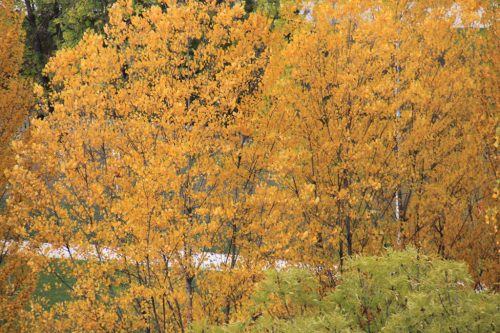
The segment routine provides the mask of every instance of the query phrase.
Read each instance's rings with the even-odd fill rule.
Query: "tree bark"
[[[188,332],[190,329],[192,324],[193,318],[193,282],[194,278],[192,277],[187,277],[186,280],[186,288],[188,297],[187,312],[187,318]]]
[[[33,35],[31,36],[32,46],[34,50],[37,54],[41,61],[42,59],[43,61],[42,48],[42,44],[41,39],[37,25],[37,22],[36,17],[34,13],[34,9],[30,0],[24,0],[27,12],[27,19],[28,21]]]

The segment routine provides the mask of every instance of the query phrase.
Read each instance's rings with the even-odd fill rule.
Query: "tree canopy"
[[[303,3],[288,1],[102,1],[25,0],[24,32],[21,2],[1,1],[0,96],[0,139],[6,203],[0,214],[0,300],[10,304],[0,323],[8,331],[125,331],[129,332],[286,331],[384,332],[495,331],[499,281],[498,250],[498,53],[496,4],[488,0],[439,0],[418,2],[407,0],[337,0]],[[53,276],[67,297],[53,303],[32,294],[38,276]],[[30,120],[27,132],[13,140],[24,120]],[[24,33],[29,50],[23,56]],[[31,88],[29,76],[39,83]]]

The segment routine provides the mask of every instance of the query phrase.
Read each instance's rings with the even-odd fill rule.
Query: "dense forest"
[[[499,211],[499,73],[498,2],[493,0],[246,0],[0,0],[0,332],[497,332],[500,320]]]

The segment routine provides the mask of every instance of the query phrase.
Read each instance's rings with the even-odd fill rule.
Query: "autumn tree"
[[[17,134],[22,132],[21,126],[27,119],[32,100],[29,83],[20,76],[20,72],[24,49],[24,35],[21,28],[24,16],[21,10],[13,0],[0,1],[0,139],[0,301],[2,308],[0,315],[0,331],[16,331],[19,327],[16,318],[23,310],[34,287],[33,273],[28,265],[29,259],[19,251],[19,245],[16,241],[17,234],[15,223],[4,215],[5,209],[4,205],[8,194],[6,183],[5,169],[13,167],[15,160],[15,155],[11,148],[11,143]]]
[[[495,6],[488,1],[474,0],[396,1],[374,0],[326,1],[301,4],[291,1],[276,2],[162,1],[159,6],[138,6],[136,1],[120,0],[110,9],[103,35],[88,31],[74,48],[65,48],[50,60],[43,75],[50,79],[47,117],[34,121],[28,140],[15,143],[16,163],[8,172],[10,193],[1,228],[15,231],[17,240],[27,240],[22,249],[26,266],[53,273],[72,297],[48,309],[35,302],[21,323],[24,331],[139,331],[182,332],[234,322],[262,320],[263,328],[306,326],[311,316],[319,330],[317,301],[334,292],[348,304],[332,299],[337,312],[320,314],[339,330],[357,326],[370,332],[386,325],[395,331],[411,324],[419,309],[401,301],[409,294],[364,287],[402,281],[405,292],[410,288],[403,261],[407,259],[433,276],[432,267],[419,265],[419,256],[427,253],[468,262],[476,287],[497,288],[498,270],[498,186],[497,53]],[[387,247],[403,248],[412,246],[421,252],[393,259],[403,272],[384,262],[380,272],[372,261],[351,263],[350,256],[383,253]],[[247,314],[257,305],[251,295],[268,268],[296,265],[315,273],[314,277],[295,269],[283,283],[279,272],[269,276],[260,313]],[[447,326],[458,319],[446,311],[464,312],[448,303],[444,309],[432,307],[431,317],[447,316]],[[461,293],[452,295],[430,284],[444,293],[415,295],[433,304],[444,295],[450,299]],[[386,296],[389,303],[382,312],[374,301]],[[467,278],[461,267],[453,287]],[[399,312],[399,320],[387,318],[391,312]],[[437,283],[452,288],[440,275]],[[440,270],[451,271],[439,261]],[[54,250],[61,258],[53,261]]]
[[[279,222],[282,212],[274,202],[279,198],[280,187],[270,186],[272,180],[263,164],[272,154],[273,139],[262,145],[255,144],[273,124],[256,109],[260,81],[268,61],[268,19],[257,14],[248,14],[238,5],[214,2],[168,2],[168,9],[154,6],[136,15],[130,1],[121,1],[112,8],[104,36],[87,33],[75,48],[62,51],[46,66],[46,73],[51,79],[53,113],[45,119],[33,122],[30,142],[18,145],[19,163],[11,173],[13,215],[26,226],[33,253],[40,254],[43,242],[64,250],[67,258],[59,261],[67,275],[78,278],[72,286],[60,276],[73,297],[72,301],[56,305],[49,313],[35,307],[35,318],[50,318],[45,328],[34,318],[32,329],[119,331],[149,330],[184,332],[195,319],[205,318],[214,323],[228,322],[237,314],[265,265],[272,265],[281,247],[275,236],[284,228]],[[47,270],[54,264],[47,260]]]
[[[486,282],[493,287],[498,273],[496,265],[498,248],[495,237],[498,221],[493,222],[485,219],[485,207],[495,205],[491,200],[495,181],[498,177],[498,167],[495,161],[497,152],[493,144],[497,125],[496,113],[495,72],[496,43],[492,39],[496,32],[492,17],[494,10],[490,1],[437,1],[431,7],[423,3],[415,6],[402,2],[399,7],[395,7],[395,30],[398,34],[394,58],[398,69],[396,102],[400,113],[398,135],[398,163],[402,166],[399,176],[402,205],[399,222],[403,231],[402,243],[415,245],[429,252],[438,253],[443,257],[463,260],[469,263],[476,282]]]
[[[273,60],[267,73],[266,87],[271,103],[277,107],[284,120],[279,122],[284,126],[282,158],[277,170],[283,177],[284,184],[293,195],[293,217],[299,230],[293,255],[299,260],[323,269],[329,285],[335,284],[335,265],[341,264],[344,256],[365,250],[376,251],[390,241],[392,225],[386,217],[391,211],[390,207],[396,187],[394,174],[397,170],[395,144],[396,107],[393,102],[394,86],[391,54],[394,48],[381,36],[391,33],[390,29],[380,30],[391,18],[384,11],[374,20],[366,20],[363,15],[369,7],[366,2],[349,2],[335,7],[329,2],[314,6],[315,22],[306,21],[292,32],[291,40]],[[381,235],[380,230],[388,231]]]
[[[2,201],[4,200],[5,190],[5,180],[4,170],[12,165],[14,161],[13,154],[10,148],[10,144],[14,137],[19,131],[22,124],[27,118],[31,100],[31,94],[28,82],[20,76],[24,48],[23,44],[24,40],[24,35],[21,28],[22,22],[24,17],[20,8],[15,7],[15,2],[10,0],[0,2],[0,28],[2,32],[0,42],[0,142],[0,196]]]
[[[413,244],[430,252],[468,261],[478,282],[483,272],[491,286],[497,252],[495,223],[484,218],[485,200],[491,202],[492,187],[498,178],[494,140],[496,128],[495,55],[493,8],[489,1],[439,1],[414,3],[410,1],[327,1],[312,5],[310,18],[289,18],[291,28],[285,36],[288,41],[273,58],[266,74],[266,102],[275,105],[281,118],[275,122],[283,128],[282,160],[275,169],[282,175],[283,183],[295,197],[291,217],[298,229],[297,244],[291,257],[321,267],[330,283],[334,283],[333,267],[342,263],[343,257],[362,252],[375,253],[386,246],[402,247]],[[484,241],[476,242],[480,234]]]

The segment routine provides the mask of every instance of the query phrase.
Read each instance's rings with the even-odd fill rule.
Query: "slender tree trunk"
[[[187,321],[188,331],[190,331],[193,319],[193,282],[194,278],[192,277],[187,277],[186,280],[186,288],[188,297],[187,304]]]
[[[348,256],[352,256],[353,252],[352,247],[352,238],[351,225],[351,221],[350,217],[347,217],[346,220],[346,236],[347,248],[347,252]]]
[[[56,23],[55,26],[57,39],[59,43],[63,43],[63,37],[62,32],[61,23]],[[53,16],[58,19],[61,14],[59,3],[58,1],[54,1],[53,12]]]
[[[30,26],[31,31],[32,35],[30,39],[32,44],[33,49],[37,55],[40,64],[43,64],[43,52],[41,37],[37,26],[37,22],[36,17],[34,13],[34,9],[30,0],[24,0],[25,4],[27,13],[27,19]]]
[[[395,194],[395,216],[398,230],[397,231],[396,242],[397,240],[397,245],[401,245],[402,230],[401,217],[401,188],[399,185]],[[394,96],[396,99],[400,92],[400,82],[401,66],[397,58],[397,54],[395,56],[396,74],[396,78],[395,82],[396,84],[394,91]],[[396,145],[395,149],[396,153],[396,161],[398,162],[399,158],[400,142],[400,136],[398,124],[396,126]],[[400,33],[400,28],[398,28],[398,39],[396,43],[395,42],[396,53],[398,53],[400,49],[401,41],[399,37]],[[396,111],[396,120],[399,124],[399,120],[401,117],[401,109],[399,106]],[[402,17],[399,17],[398,20],[400,21]]]
[[[27,14],[27,20],[29,24],[30,28],[31,35],[29,36],[29,40],[32,48],[36,55],[37,65],[41,67],[36,69],[36,76],[37,80],[43,84],[43,86],[48,87],[49,82],[48,78],[42,74],[42,69],[45,64],[45,58],[43,45],[42,41],[42,37],[38,28],[36,16],[34,12],[34,8],[30,0],[24,0],[26,8]],[[50,102],[48,103],[49,112],[52,112],[53,108]]]
[[[231,242],[229,250],[231,254],[231,258],[230,269],[232,271],[236,265],[237,255],[236,240],[237,226],[233,221],[232,228],[232,235]],[[230,318],[231,305],[231,301],[229,297],[227,297],[226,300],[226,305],[224,309],[225,321],[226,324],[229,324]]]
[[[344,254],[343,246],[343,242],[342,238],[339,242],[339,249],[340,267],[340,271],[342,274],[343,270]]]

